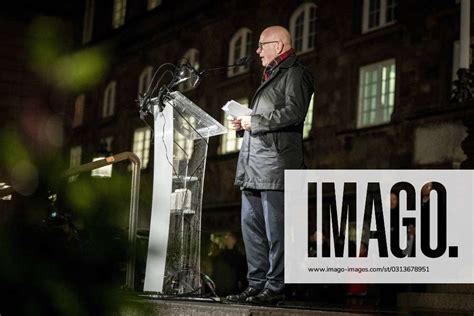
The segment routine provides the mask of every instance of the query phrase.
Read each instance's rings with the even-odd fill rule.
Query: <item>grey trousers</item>
[[[284,288],[284,191],[276,191],[242,190],[242,207],[241,220],[243,239],[247,258],[249,286],[258,289],[262,289],[267,288],[275,292],[282,292]]]

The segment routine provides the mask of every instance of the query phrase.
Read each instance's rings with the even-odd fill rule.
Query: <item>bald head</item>
[[[271,40],[281,41],[285,47],[287,49],[283,49],[286,50],[290,48],[291,48],[291,39],[289,31],[285,28],[281,26],[270,26],[263,31],[262,33],[262,37],[263,35],[267,37]]]
[[[261,58],[262,64],[265,67],[275,58],[282,53],[290,49],[291,49],[291,39],[290,34],[287,29],[281,26],[269,26],[261,33],[259,41],[259,47],[256,51],[260,58]]]

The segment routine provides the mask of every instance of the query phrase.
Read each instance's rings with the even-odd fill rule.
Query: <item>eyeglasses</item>
[[[280,41],[269,41],[265,42],[259,42],[258,45],[258,49],[262,50],[264,45],[266,44],[273,43],[277,43]]]

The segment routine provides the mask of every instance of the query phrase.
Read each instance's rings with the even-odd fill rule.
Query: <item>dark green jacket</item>
[[[253,114],[251,118],[251,131],[243,133],[243,141],[238,160],[235,184],[244,189],[273,190],[284,190],[284,169],[304,169],[302,136],[305,117],[314,88],[313,78],[309,71],[301,64],[296,56],[290,56],[275,69],[269,79],[262,83],[255,93],[251,103]]]

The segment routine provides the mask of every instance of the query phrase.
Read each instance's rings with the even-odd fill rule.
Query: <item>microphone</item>
[[[195,73],[199,78],[199,80],[206,75],[208,75],[212,72],[217,72],[222,70],[226,70],[226,69],[248,65],[254,60],[254,58],[250,56],[244,56],[236,61],[234,64],[222,67],[221,67],[206,69],[200,72]]]
[[[205,75],[207,75],[211,72],[237,67],[249,65],[254,59],[250,56],[244,56],[236,61],[234,64],[223,67],[202,70],[200,72],[193,67],[189,62],[183,63],[180,67],[176,77],[175,81],[172,85],[173,88],[179,84],[188,80],[192,80],[191,84],[193,88],[197,86]]]
[[[181,65],[177,77],[178,80],[174,83],[174,86],[191,79],[193,79],[192,86],[196,87],[200,81],[202,76],[202,72],[198,72],[194,67],[187,62]]]
[[[235,66],[239,66],[248,65],[254,60],[253,57],[249,56],[245,56],[241,58],[233,65],[232,65],[228,67]]]

